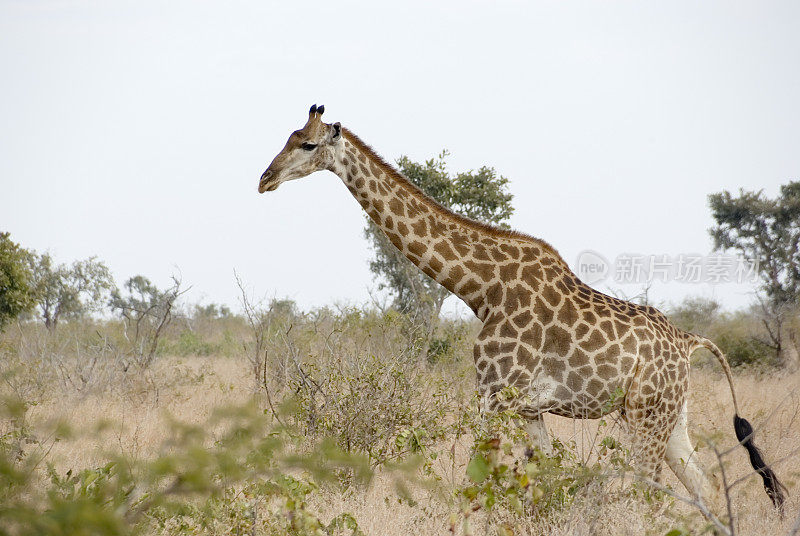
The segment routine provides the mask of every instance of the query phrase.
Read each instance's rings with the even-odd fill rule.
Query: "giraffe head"
[[[333,163],[335,150],[341,146],[342,131],[340,123],[328,124],[321,121],[321,117],[324,111],[324,106],[313,105],[309,111],[309,117],[304,127],[292,133],[284,147],[272,161],[261,177],[258,188],[259,193],[275,190],[281,183],[303,177],[320,170],[329,169]]]

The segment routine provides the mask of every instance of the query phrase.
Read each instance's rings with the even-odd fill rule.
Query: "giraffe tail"
[[[753,442],[754,432],[752,425],[745,419],[740,417],[730,367],[726,357],[718,347],[708,339],[692,334],[687,334],[689,341],[689,355],[699,348],[704,348],[710,351],[720,363],[726,375],[731,391],[735,413],[734,418],[734,427],[737,439],[743,447],[747,450],[752,468],[761,476],[766,491],[776,508],[782,512],[785,499],[786,488],[778,479],[775,473],[766,463],[759,448]]]

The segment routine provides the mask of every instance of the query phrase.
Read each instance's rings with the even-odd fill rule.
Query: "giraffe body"
[[[673,327],[660,311],[605,295],[583,283],[549,244],[534,237],[475,222],[449,211],[424,194],[357,137],[337,123],[328,126],[320,120],[321,110],[313,106],[305,126],[291,135],[289,141],[262,176],[258,191],[274,190],[281,183],[326,168],[340,177],[355,199],[392,242],[417,267],[462,299],[483,323],[474,348],[478,390],[490,410],[512,409],[529,420],[528,433],[547,452],[550,444],[541,415],[549,413],[575,418],[598,418],[610,411],[620,411],[636,442],[633,450],[638,467],[652,478],[658,479],[664,459],[694,495],[707,496],[714,492],[698,463],[686,430],[686,400],[689,378],[689,356],[694,349],[712,343]],[[497,395],[508,386],[520,395],[512,398]],[[730,371],[723,355],[716,351],[730,381]]]

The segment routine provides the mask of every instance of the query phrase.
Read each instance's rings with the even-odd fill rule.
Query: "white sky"
[[[388,6],[375,2],[104,2],[0,0],[0,227],[27,248],[51,251],[61,262],[96,255],[108,263],[119,281],[140,272],[163,286],[177,269],[193,288],[192,299],[236,304],[234,267],[257,293],[292,297],[304,307],[340,302],[363,303],[375,282],[369,271],[362,212],[337,177],[324,171],[261,196],[255,192],[260,175],[292,130],[302,126],[311,103],[325,104],[327,121],[341,121],[391,161],[403,154],[420,161],[449,148],[452,171],[491,165],[510,179],[516,210],[513,227],[550,241],[572,265],[581,250],[592,249],[611,259],[623,252],[672,255],[710,252],[708,194],[725,189],[764,189],[773,196],[781,183],[800,177],[800,2],[395,2]],[[730,309],[749,302],[747,285],[691,285],[674,283],[655,285],[650,294],[658,301],[675,301],[688,294],[716,295]],[[631,296],[640,287],[618,287]]]

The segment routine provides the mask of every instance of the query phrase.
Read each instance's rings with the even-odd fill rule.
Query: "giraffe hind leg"
[[[632,439],[631,452],[633,469],[642,476],[660,483],[661,479],[661,472],[668,440],[677,419],[675,412],[670,412],[663,398],[656,396],[642,396],[641,382],[640,378],[635,378],[625,402],[625,419],[629,433]]]
[[[687,427],[687,405],[684,401],[681,412],[671,434],[667,444],[666,455],[667,464],[692,495],[702,499],[707,502],[716,500],[718,489],[709,479],[699,462],[698,455],[689,438]]]

